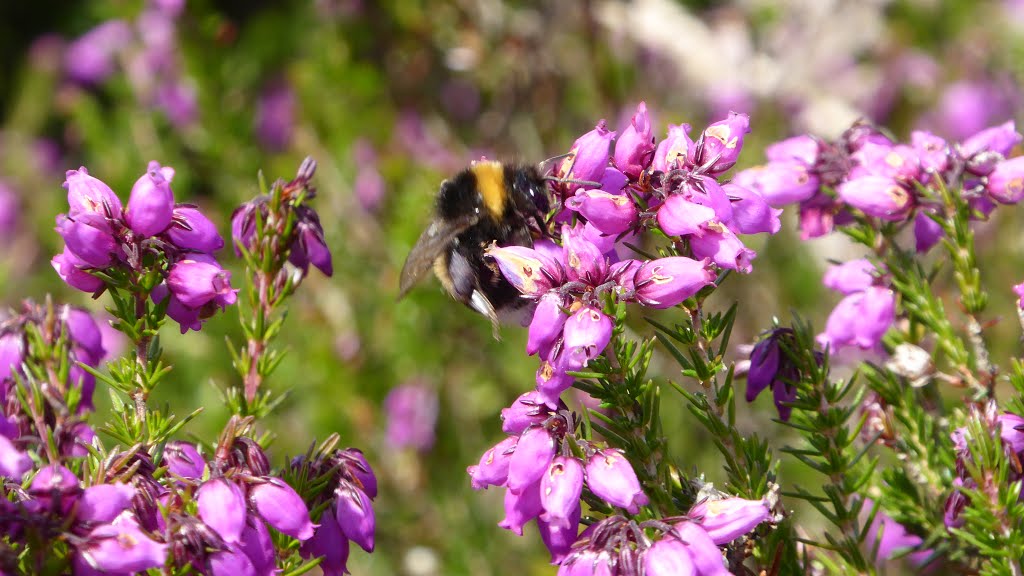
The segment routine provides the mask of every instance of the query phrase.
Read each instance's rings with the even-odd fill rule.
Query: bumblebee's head
[[[541,176],[536,168],[532,166],[518,166],[510,168],[507,177],[512,197],[517,209],[522,213],[546,215],[550,209],[549,187],[546,180]]]

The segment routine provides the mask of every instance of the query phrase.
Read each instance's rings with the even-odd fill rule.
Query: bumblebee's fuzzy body
[[[442,183],[437,199],[433,221],[423,233],[408,256],[402,271],[400,291],[403,297],[430,267],[448,292],[457,300],[486,316],[496,325],[499,313],[515,310],[526,304],[517,291],[501,274],[496,265],[485,258],[484,252],[493,242],[499,246],[532,246],[534,234],[543,232],[549,201],[546,182],[534,167],[481,160]]]

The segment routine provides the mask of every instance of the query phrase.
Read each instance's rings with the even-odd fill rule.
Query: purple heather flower
[[[614,157],[615,166],[621,171],[632,178],[637,178],[650,164],[655,150],[654,137],[652,133],[651,125],[645,102],[640,102],[637,107],[636,112],[632,117],[630,123],[622,132],[615,144]]]
[[[572,352],[565,345],[553,347],[543,358],[536,373],[536,381],[537,389],[543,402],[553,408],[558,405],[560,394],[572,386],[575,379],[566,372],[580,370],[584,365],[586,357],[581,354]]]
[[[357,486],[372,499],[376,498],[378,492],[377,479],[371,467],[360,449],[352,448],[348,448],[338,452],[347,462],[347,469],[357,482]]]
[[[797,160],[780,160],[747,169],[735,174],[732,183],[752,190],[760,194],[770,206],[777,208],[790,204],[807,201],[818,192],[820,185],[819,177],[811,173],[807,165]]]
[[[850,172],[850,178],[854,180],[860,177],[870,175],[886,177],[902,182],[907,182],[917,178],[920,173],[920,162],[915,149],[905,145],[893,145],[868,142],[853,154],[852,159],[858,163]]]
[[[258,576],[250,559],[237,544],[227,544],[224,548],[208,554],[205,564],[208,568],[207,573],[211,576]]]
[[[315,211],[301,206],[297,211],[298,217],[298,222],[296,226],[296,236],[290,248],[289,261],[294,265],[306,272],[310,264],[317,268],[326,276],[330,277],[333,273],[332,256],[326,244],[322,227]]]
[[[763,500],[748,500],[736,497],[731,497],[718,500],[706,500],[697,504],[690,510],[689,515],[708,535],[715,544],[720,545],[728,544],[737,538],[748,533],[763,522],[771,520],[771,511],[767,503]]]
[[[917,253],[925,253],[941,240],[944,233],[943,229],[934,219],[929,216],[927,211],[923,210],[915,214],[914,226],[915,248]]]
[[[783,353],[780,348],[779,339],[775,337],[775,332],[770,336],[763,339],[756,344],[750,354],[750,367],[747,377],[746,402],[753,402],[762,391],[776,383],[782,359],[781,357]]]
[[[533,390],[522,394],[510,407],[501,409],[502,431],[510,435],[520,435],[527,430],[530,426],[542,424],[548,417],[549,410],[544,404],[537,391]]]
[[[523,527],[526,523],[540,515],[543,511],[540,496],[540,481],[538,480],[517,493],[510,489],[506,490],[504,500],[505,517],[499,522],[498,526],[521,536]]]
[[[231,218],[231,232],[234,249],[236,256],[241,256],[241,248],[248,250],[252,250],[252,244],[255,238],[256,230],[256,217],[261,205],[256,202],[246,202],[236,208],[233,212]]]
[[[823,284],[830,289],[848,295],[865,290],[875,284],[878,271],[874,264],[868,259],[857,259],[845,263],[831,266],[826,272],[823,278]]]
[[[104,281],[82,270],[89,266],[65,246],[64,251],[51,259],[51,264],[62,280],[71,287],[86,292],[93,293],[98,291],[104,287]]]
[[[692,202],[711,208],[715,211],[715,219],[722,223],[731,221],[733,217],[732,202],[722,186],[713,178],[706,176],[699,176],[692,182],[683,183],[685,193]]]
[[[671,170],[680,169],[685,166],[687,154],[691,141],[688,135],[690,128],[689,124],[674,125],[669,124],[666,139],[659,143],[656,149],[651,166],[652,170],[667,172]]]
[[[14,374],[20,372],[21,366],[24,359],[25,347],[24,339],[21,333],[15,332],[11,332],[0,335],[0,382],[11,380]]]
[[[834,353],[846,345],[853,345],[866,350],[876,348],[886,332],[895,320],[895,294],[888,288],[873,286],[863,291],[846,296],[835,308],[830,315],[824,332],[818,335],[818,341],[822,346],[830,347]]]
[[[585,181],[598,181],[604,174],[605,169],[608,165],[611,142],[616,137],[616,132],[609,131],[605,121],[601,120],[593,130],[577,139],[571,148],[567,157],[562,160],[557,172],[560,177]],[[576,189],[579,185],[570,185],[570,190]]]
[[[101,83],[115,72],[117,53],[128,45],[132,39],[132,32],[129,24],[121,20],[110,20],[97,26],[67,46],[64,58],[65,73],[73,80],[83,84],[92,85]]]
[[[726,224],[738,234],[756,234],[761,233],[776,234],[781,228],[780,217],[782,213],[781,209],[772,208],[759,193],[735,184],[729,183],[721,186],[731,202],[733,216]]]
[[[757,256],[754,251],[746,247],[733,231],[723,225],[708,226],[703,235],[690,237],[691,247],[694,257],[700,259],[709,259],[722,268],[735,270],[741,273],[748,273],[752,270],[751,261]]]
[[[167,545],[155,542],[140,530],[138,523],[129,516],[122,516],[112,523],[100,525],[89,533],[83,545],[79,547],[79,553],[88,565],[101,573],[124,574],[139,572],[164,566],[167,556]]]
[[[250,490],[249,498],[258,514],[272,527],[282,533],[293,537],[299,540],[306,540],[312,537],[314,529],[309,516],[309,510],[299,494],[290,486],[281,479],[269,477],[266,481],[255,485]]]
[[[982,130],[964,140],[960,146],[960,151],[964,158],[968,159],[982,152],[994,152],[1006,157],[1014,147],[1022,141],[1022,135],[1016,130],[1014,121],[1010,120],[1002,124],[990,127]]]
[[[180,204],[174,207],[172,221],[166,231],[166,235],[175,246],[185,250],[192,250],[205,253],[213,253],[224,247],[224,240],[218,232],[214,223],[201,213],[197,207],[186,204]]]
[[[913,207],[913,197],[909,190],[892,178],[874,175],[866,175],[845,182],[838,187],[837,192],[840,199],[870,216],[890,221],[899,221],[904,219]]]
[[[564,337],[564,345],[571,355],[575,355],[583,359],[583,363],[600,355],[609,343],[614,326],[612,319],[596,308],[585,305],[567,318],[563,331]]]
[[[556,448],[554,439],[549,431],[543,427],[535,427],[526,430],[520,437],[514,453],[511,456],[507,484],[508,489],[517,494],[540,480],[552,461]]]
[[[5,436],[0,436],[0,475],[16,482],[20,482],[25,473],[32,468],[32,461],[28,454],[20,450]]]
[[[552,564],[558,564],[565,558],[578,538],[578,529],[582,511],[580,503],[578,501],[564,522],[550,522],[545,514],[541,514],[537,519],[538,531],[543,542],[550,552]]]
[[[200,261],[197,254],[189,254],[186,259],[179,261],[171,267],[167,280],[167,285],[173,295],[184,305],[191,308],[199,308],[216,299],[216,303],[222,306],[233,304],[237,297],[236,291],[230,287],[231,272],[223,269],[214,261]]]
[[[323,561],[319,565],[325,576],[341,576],[348,573],[347,564],[350,548],[349,541],[343,533],[331,510],[326,510],[320,519],[320,523],[312,538],[302,543],[300,547],[300,553],[303,558],[323,557]]]
[[[633,284],[637,301],[644,306],[661,309],[673,307],[694,295],[706,286],[713,284],[715,280],[715,274],[709,269],[707,260],[699,261],[684,257],[667,257],[646,262],[639,267],[633,277]]]
[[[576,526],[572,525],[570,521],[573,516],[573,512],[579,508],[584,478],[584,469],[579,460],[573,457],[556,456],[541,478],[540,497],[544,512],[544,519],[548,524],[564,527],[572,527],[574,540]]]
[[[509,474],[511,458],[515,451],[519,440],[519,436],[509,436],[485,452],[481,457],[478,465],[468,467],[467,472],[471,477],[472,488],[476,490],[483,489],[489,486],[500,486],[506,484]]]
[[[29,490],[30,494],[35,497],[43,508],[56,514],[63,515],[67,514],[80,495],[81,491],[78,478],[67,468],[58,464],[51,464],[41,469],[32,480]]]
[[[835,225],[840,204],[830,196],[819,192],[809,200],[800,203],[799,224],[802,241],[823,236],[831,233]]]
[[[494,259],[503,275],[518,291],[525,295],[532,296],[539,296],[564,282],[564,274],[561,264],[556,260],[536,250],[526,247],[518,246],[492,247],[485,252],[487,256]]]
[[[948,168],[950,159],[950,146],[944,139],[926,131],[917,130],[911,133],[911,143],[919,159],[921,169],[927,173],[942,173]]]
[[[244,493],[238,485],[227,479],[218,476],[203,483],[196,492],[200,518],[228,543],[238,543],[245,527],[247,511]]]
[[[101,330],[90,313],[84,310],[69,306],[64,309],[63,320],[69,332],[71,343],[79,357],[78,359],[92,365],[97,365],[107,352],[103,346]]]
[[[640,506],[648,504],[648,499],[642,490],[636,475],[631,465],[621,451],[611,449],[597,450],[590,458],[586,466],[586,481],[589,488],[595,495],[612,505],[626,509],[631,514],[637,514]]]
[[[438,399],[436,391],[423,383],[410,383],[393,388],[386,397],[384,404],[387,415],[387,424],[386,439],[391,448],[411,448],[421,451],[427,451],[432,447],[435,439],[435,428],[438,412]]]
[[[993,171],[989,175],[986,190],[990,197],[1003,204],[1017,204],[1024,196],[1024,155],[998,163]]]
[[[67,250],[71,252],[88,267],[95,268],[104,268],[111,264],[118,249],[117,243],[111,233],[105,217],[99,214],[91,213],[82,213],[74,218],[58,214],[56,230],[65,241]]]
[[[690,554],[685,544],[680,540],[670,536],[665,536],[654,544],[643,553],[644,575],[649,576],[699,576]]]
[[[173,193],[170,187],[170,183],[174,175],[174,169],[169,167],[161,167],[157,161],[151,161],[148,166],[147,172],[137,180],[131,191],[125,215],[126,220],[129,226],[135,233],[145,237],[154,236],[167,228],[171,221],[174,205]]]
[[[807,135],[801,135],[788,138],[774,143],[766,147],[765,155],[770,162],[782,162],[795,160],[808,167],[816,164],[820,150],[820,143],[812,137]]]
[[[568,318],[567,314],[563,312],[564,298],[555,292],[548,292],[543,295],[538,302],[529,327],[526,351],[530,356],[544,350],[548,350],[562,333],[565,323]]]
[[[119,198],[106,184],[90,175],[84,166],[79,169],[66,171],[66,180],[63,186],[68,192],[69,211],[68,216],[74,218],[86,213],[93,213],[119,220],[122,214],[122,206]]]
[[[658,209],[657,214],[658,224],[662,231],[671,236],[702,235],[704,225],[705,225],[715,218],[716,214],[713,208],[695,203],[682,195],[670,195]]]
[[[183,128],[195,122],[199,112],[197,90],[193,84],[178,79],[174,81],[168,81],[157,87],[155,96],[156,104],[164,113],[171,124],[178,128]]]
[[[868,531],[865,540],[868,550],[874,550],[877,542],[877,554],[875,558],[876,565],[882,566],[885,561],[891,559],[903,550],[920,547],[924,541],[921,537],[908,532],[905,527],[894,520],[882,510],[878,510]],[[909,562],[916,566],[921,566],[932,554],[932,550],[919,550],[908,555]],[[866,505],[870,508],[871,504],[869,501]]]
[[[282,78],[276,78],[265,86],[259,100],[256,113],[256,133],[260,143],[268,150],[276,152],[285,150],[291,142],[295,120],[296,97],[293,91],[288,83]]]
[[[270,575],[275,573],[276,563],[276,551],[268,529],[262,520],[248,516],[246,527],[242,534],[241,540],[238,544],[238,549],[249,558],[257,575]],[[332,514],[326,513],[325,519],[331,518]]]
[[[179,323],[181,333],[185,334],[188,330],[199,331],[202,325],[202,321],[200,317],[201,313],[200,309],[187,307],[172,293],[168,289],[166,283],[162,283],[154,288],[151,294],[151,299],[156,303],[161,303],[170,296],[166,311],[168,316],[175,321]]]
[[[674,527],[680,539],[684,543],[696,570],[700,576],[729,576],[733,574],[727,570],[721,551],[716,543],[702,527],[694,522],[685,521],[678,523]]]
[[[696,145],[691,145],[687,153],[689,165],[700,166],[710,163],[709,172],[715,174],[723,172],[735,165],[743,145],[744,135],[750,132],[749,125],[749,117],[745,114],[730,112],[727,119],[712,124],[704,130]]]
[[[1024,283],[1013,286],[1013,292],[1017,295],[1019,300],[1018,304],[1021,309],[1024,309]]]
[[[590,548],[582,548],[577,552],[570,555],[560,565],[557,576],[613,576],[619,573],[614,570],[615,563],[608,552],[594,550]]]
[[[577,192],[575,196],[567,200],[566,204],[569,208],[579,212],[598,230],[605,234],[617,235],[633,227],[637,222],[639,212],[631,197],[624,193],[611,193],[600,190],[582,190]]]
[[[117,483],[112,484],[100,484],[89,487],[84,490],[78,502],[76,520],[80,522],[92,522],[103,523],[112,521],[125,510],[131,506],[131,502],[136,493],[136,489],[132,485]]]
[[[563,256],[562,260],[566,265],[565,271],[568,280],[574,281],[578,280],[593,285],[598,285],[608,274],[608,259],[601,250],[586,238],[585,229],[581,226],[571,227],[567,225],[562,225]]]
[[[206,462],[192,443],[180,441],[171,441],[166,444],[163,456],[169,472],[179,477],[197,481],[202,478],[207,466]]]
[[[370,499],[363,491],[351,486],[342,485],[335,492],[335,517],[344,535],[368,552],[372,552],[374,548],[375,516]]]

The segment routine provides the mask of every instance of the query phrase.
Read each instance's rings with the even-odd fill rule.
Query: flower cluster
[[[193,204],[176,204],[170,187],[175,171],[154,161],[133,186],[126,208],[108,185],[89,174],[85,167],[68,171],[64,186],[68,191],[69,212],[57,217],[57,231],[65,241],[65,249],[51,260],[54,269],[69,286],[87,292],[99,293],[108,285],[121,286],[133,279],[145,289],[156,304],[166,302],[167,314],[181,325],[182,332],[200,329],[203,321],[218,310],[235,303],[237,291],[230,286],[230,272],[222,268],[212,254],[225,245],[214,224]]]
[[[1008,412],[998,412],[994,403],[988,403],[983,413],[979,414],[989,429],[997,433],[1006,460],[1011,463],[1010,470],[1006,478],[986,478],[986,481],[1004,482],[1011,486],[1024,478],[1024,471],[1019,463],[1024,455],[1024,417]],[[978,481],[968,472],[968,465],[973,459],[969,445],[970,435],[967,427],[962,427],[953,431],[951,435],[956,453],[956,476],[953,481],[954,489],[946,500],[944,519],[946,526],[950,528],[958,528],[964,525],[964,520],[960,515],[971,500],[961,489],[979,490]],[[985,490],[992,491],[991,487],[984,487]]]

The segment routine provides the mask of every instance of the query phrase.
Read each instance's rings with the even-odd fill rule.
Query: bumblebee
[[[491,320],[496,338],[500,319],[515,317],[528,303],[502,275],[494,262],[485,257],[485,250],[493,244],[500,246],[532,246],[534,238],[546,235],[545,220],[550,207],[547,179],[537,167],[480,160],[442,183],[437,198],[433,220],[419,238],[406,259],[400,278],[400,298],[404,297],[430,267],[450,296]]]

